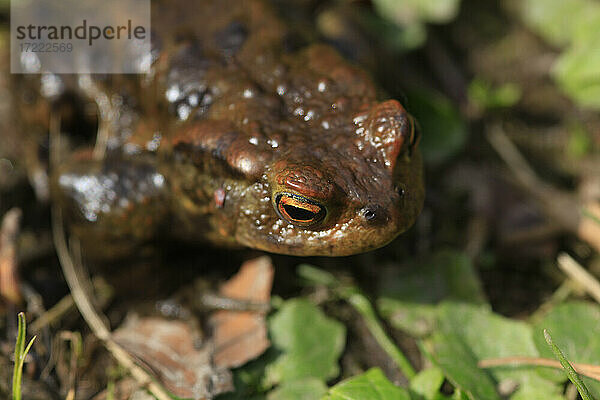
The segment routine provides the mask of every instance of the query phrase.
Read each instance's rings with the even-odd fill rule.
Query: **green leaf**
[[[596,304],[585,302],[567,302],[559,305],[550,311],[534,328],[534,341],[542,357],[554,358],[552,351],[547,345],[543,333],[545,328],[552,333],[555,344],[564,352],[566,357],[573,362],[597,364],[600,359],[600,307]]]
[[[396,364],[404,375],[410,379],[417,375],[415,371],[408,359],[394,343],[386,333],[378,319],[374,309],[370,301],[360,292],[350,289],[345,298],[361,315],[369,331],[380,346],[390,357]]]
[[[274,348],[282,352],[275,361],[267,367],[266,373],[268,383],[273,384],[312,377],[324,380],[335,378],[339,373],[339,367],[337,361],[340,356],[345,344],[345,327],[337,321],[327,317],[320,309],[305,299],[293,299],[284,303],[278,312],[269,319],[269,329]]]
[[[588,154],[592,150],[593,142],[592,137],[582,124],[577,123],[571,127],[570,132],[569,140],[567,146],[567,154],[572,157],[579,159],[583,157]]]
[[[383,317],[389,320],[390,324],[396,328],[401,330],[414,337],[422,337],[431,333],[434,328],[437,311],[435,305],[425,304],[408,303],[388,298],[382,298],[378,300],[378,307]]]
[[[402,1],[392,0],[374,0],[373,2],[376,9],[381,15],[401,25],[417,22],[439,22],[437,23],[448,22],[455,18],[458,13],[460,4],[460,0],[406,0]]]
[[[495,389],[495,383],[487,373],[477,367],[477,359],[473,353],[469,350],[468,344],[463,342],[462,338],[459,335],[436,332],[431,338],[424,342],[424,346],[432,359],[442,370],[451,383],[465,393],[470,399],[485,400],[499,400],[500,398]]]
[[[365,27],[367,31],[382,41],[382,43],[394,52],[401,52],[419,47],[426,41],[427,35],[426,27],[420,21],[408,21],[405,23],[399,24],[389,18],[384,14],[378,12],[374,12],[369,8],[361,8],[357,15],[361,24]]]
[[[468,302],[476,304],[486,304],[486,299],[479,278],[469,258],[462,252],[450,249],[439,250],[439,251],[424,259],[414,261],[401,271],[396,270],[397,276],[385,276],[381,284],[381,291],[384,296],[407,301],[430,304],[434,304],[442,300],[452,300]]]
[[[297,268],[297,272],[299,276],[310,284],[315,285],[321,285],[331,287],[339,286],[339,283],[335,276],[329,272],[319,268],[313,266],[308,264],[300,264]]]
[[[535,398],[552,399],[562,399],[560,387],[554,382],[543,378],[537,372],[537,368],[522,368],[498,367],[482,370],[476,365],[480,360],[516,356],[540,357],[532,338],[532,328],[524,322],[512,320],[499,316],[486,309],[468,304],[444,303],[439,306],[438,329],[431,339],[424,342],[432,358],[443,371],[450,381],[474,399],[500,399],[495,387],[499,383],[510,381],[518,383],[518,390],[511,395],[511,399],[522,400]]]
[[[331,388],[328,393],[322,400],[410,400],[410,394],[404,389],[396,386],[391,383],[378,368],[373,368],[364,373],[341,382]]]
[[[565,51],[561,54],[552,71],[554,78],[563,91],[581,106],[600,109],[600,3],[592,0],[524,0],[517,3],[520,14],[526,24],[548,41],[556,45],[566,46]]]
[[[558,60],[553,69],[553,75],[559,85],[563,91],[581,105],[592,108],[600,109],[600,34],[595,39],[580,43],[564,52]]]
[[[554,342],[562,351],[567,359],[576,363],[600,364],[600,305],[586,302],[568,302],[559,305],[549,312],[539,323],[534,326],[534,340],[541,357],[548,358],[554,358],[554,354],[545,341],[543,332],[545,328],[552,333]],[[585,384],[595,398],[600,398],[600,383],[591,379],[583,377]],[[546,371],[545,376],[553,377],[560,381],[566,381],[563,371]]]
[[[436,367],[432,367],[421,371],[410,381],[410,389],[415,393],[421,396],[426,400],[434,400],[438,397],[440,389],[443,383],[445,378],[442,371]]]
[[[384,274],[381,281],[381,296],[378,302],[378,309],[384,317],[389,319],[392,325],[415,336],[423,336],[429,333],[433,328],[437,313],[436,304],[443,300],[452,300],[482,305],[486,305],[485,296],[478,277],[469,258],[463,253],[451,250],[442,250],[424,260],[420,260],[409,265],[401,270],[395,269],[396,274],[391,276]]]
[[[452,399],[455,400],[469,400],[469,397],[463,392],[460,389],[456,389],[453,394]]]
[[[227,393],[216,397],[220,400],[265,400],[265,393],[274,386],[265,381],[265,370],[280,354],[271,347],[265,353],[258,358],[247,363],[241,367],[233,370],[233,376],[235,392]]]
[[[418,47],[425,43],[427,32],[425,24],[429,22],[441,23],[448,22],[456,17],[458,13],[460,4],[460,0],[405,0],[401,1],[393,0],[374,0],[373,3],[375,10],[382,18],[392,23],[401,28],[400,34],[396,33],[393,37],[397,43],[396,49],[409,49]],[[388,29],[389,33],[393,34],[394,32]],[[385,40],[387,36],[381,36]]]
[[[572,41],[577,35],[579,27],[574,21],[583,21],[594,7],[593,2],[588,0],[522,0],[517,2],[519,11],[521,16],[527,25],[533,29],[548,41],[556,45],[565,45]]]
[[[444,162],[462,150],[468,135],[467,127],[459,111],[448,98],[436,92],[431,91],[407,92],[409,101],[407,105],[410,111],[416,118],[422,129],[422,136],[420,146],[426,163],[437,164]]]
[[[314,378],[307,378],[284,383],[267,395],[267,400],[311,400],[318,399],[326,394],[327,390],[327,386],[321,380]]]
[[[382,326],[370,300],[355,286],[343,286],[334,276],[327,272],[306,264],[303,264],[298,267],[298,274],[309,282],[325,285],[332,289],[339,296],[345,300],[359,313],[371,335],[396,364],[402,373],[410,380],[416,373],[414,369],[406,357],[402,352],[389,337]]]
[[[327,272],[306,264],[302,264],[298,268],[299,275],[309,282],[326,285],[332,289],[338,295],[352,305],[361,316],[366,326],[373,337],[382,348],[394,361],[405,376],[410,379],[415,375],[415,370],[402,352],[387,335],[378,318],[371,302],[357,287],[351,286],[343,286],[334,276]]]
[[[489,82],[476,78],[469,83],[468,93],[469,101],[478,106],[479,108],[484,109],[504,108],[512,106],[518,102],[521,97],[521,91],[520,87],[512,83],[507,83],[494,88]]]

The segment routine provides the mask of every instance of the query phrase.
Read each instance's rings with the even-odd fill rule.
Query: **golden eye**
[[[276,210],[280,217],[298,226],[308,226],[313,225],[319,222],[325,217],[326,213],[325,208],[317,203],[302,196],[294,194],[283,193],[277,195],[275,200],[276,206]]]

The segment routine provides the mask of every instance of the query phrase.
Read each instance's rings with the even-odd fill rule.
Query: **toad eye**
[[[276,210],[279,216],[293,224],[300,226],[311,226],[321,221],[326,216],[326,211],[324,207],[317,203],[302,196],[287,193],[283,193],[276,196]]]

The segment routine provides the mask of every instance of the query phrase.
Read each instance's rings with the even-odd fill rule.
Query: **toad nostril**
[[[373,220],[377,217],[377,213],[374,207],[367,207],[363,209],[363,214],[364,218],[368,221],[372,221]]]
[[[403,185],[400,184],[395,187],[395,189],[396,193],[401,197],[402,197],[406,194],[406,190]]]
[[[388,212],[381,205],[375,204],[364,206],[361,211],[362,216],[366,222],[370,225],[382,225],[388,223],[390,220],[390,216]]]

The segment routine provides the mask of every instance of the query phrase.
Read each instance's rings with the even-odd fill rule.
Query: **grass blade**
[[[562,352],[558,347],[553,341],[549,332],[545,328],[544,332],[544,336],[546,341],[565,370],[570,381],[574,384],[583,400],[594,400],[578,373],[574,369]]]
[[[25,358],[36,338],[35,335],[25,347],[26,331],[26,321],[24,313],[20,312],[18,315],[18,330],[15,348],[14,359],[15,365],[14,363],[12,386],[13,400],[21,400],[21,392],[22,370]]]

